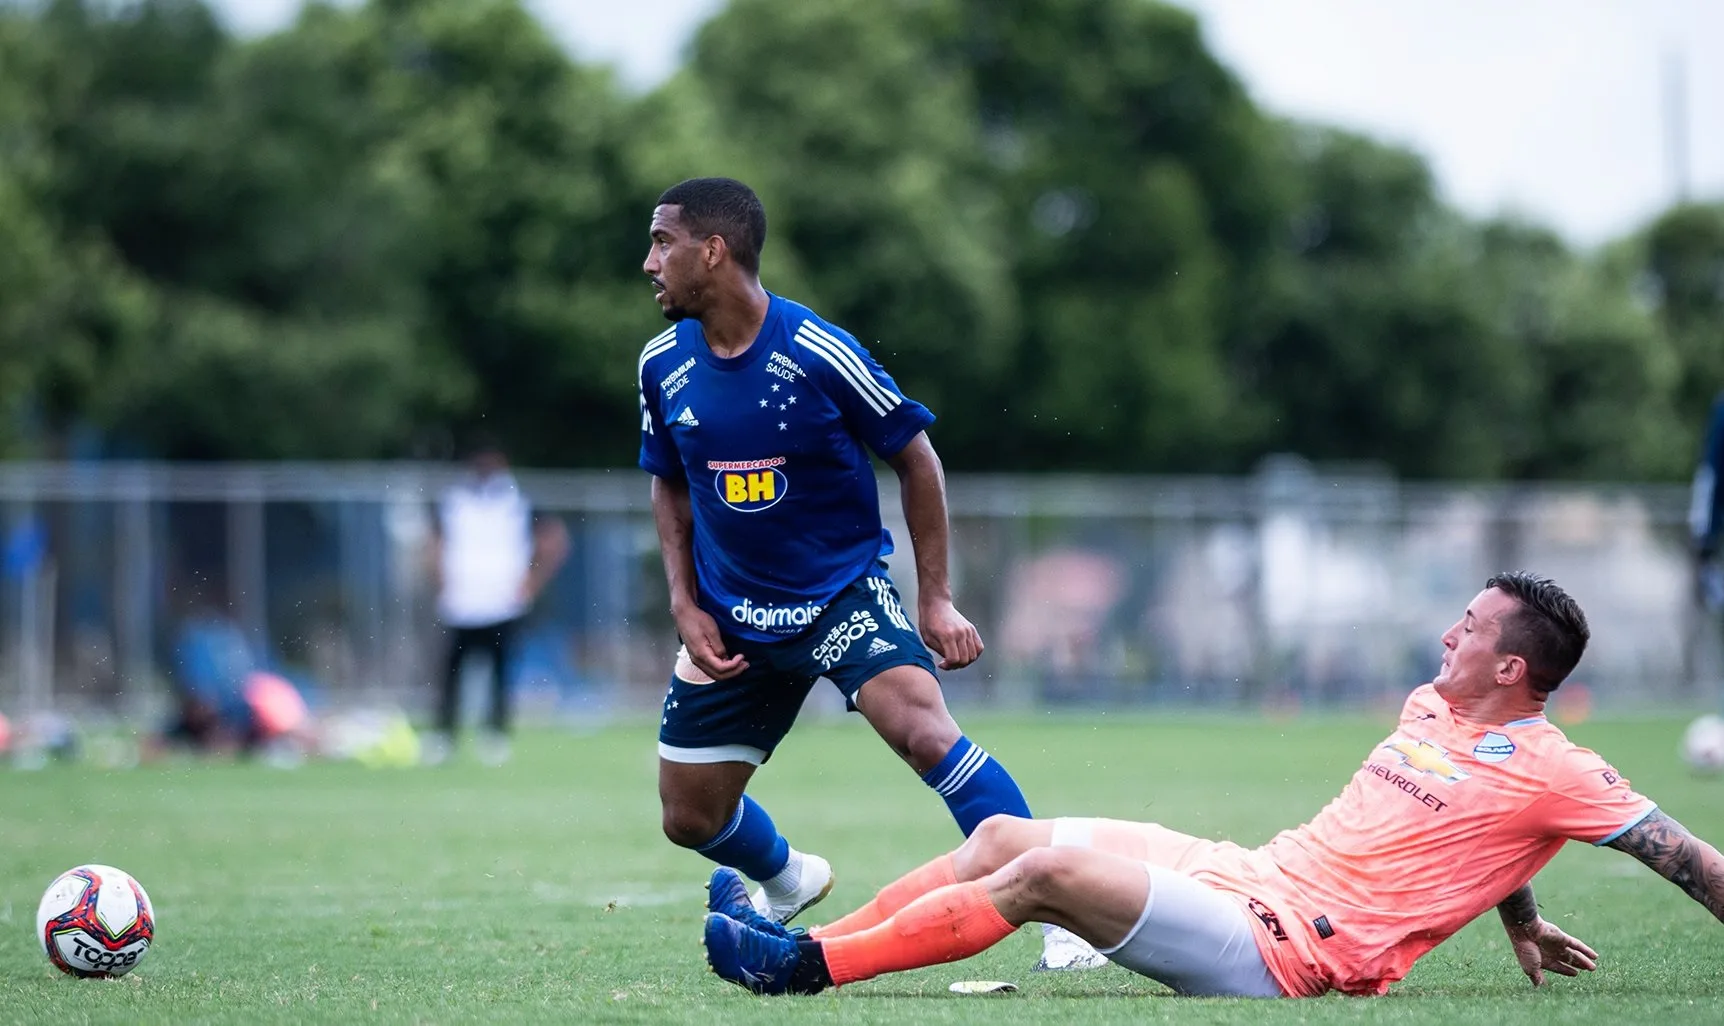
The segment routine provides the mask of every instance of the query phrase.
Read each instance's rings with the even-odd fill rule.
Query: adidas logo
[[[866,653],[866,657],[872,657],[896,650],[897,646],[893,643],[889,642],[884,639],[879,637],[875,637],[869,647]]]
[[[687,426],[699,426],[699,422],[692,410],[692,407],[685,407],[677,417],[674,422],[680,424]]]

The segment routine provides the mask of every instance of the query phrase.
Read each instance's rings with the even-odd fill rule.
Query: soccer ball
[[[1707,714],[1699,717],[1691,723],[1684,734],[1681,751],[1684,760],[1692,770],[1702,773],[1716,773],[1724,769],[1724,718],[1714,714]]]
[[[49,961],[63,972],[81,978],[122,976],[134,969],[148,951],[154,935],[153,911],[147,895],[139,883],[123,871],[105,865],[89,864],[73,868],[60,875],[49,885],[37,909],[36,934]]]

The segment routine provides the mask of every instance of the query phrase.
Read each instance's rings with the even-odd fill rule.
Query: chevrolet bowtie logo
[[[1460,769],[1450,760],[1448,751],[1425,740],[1414,741],[1403,739],[1383,745],[1384,749],[1394,752],[1403,764],[1418,771],[1429,774],[1452,784],[1468,778],[1470,774]]]

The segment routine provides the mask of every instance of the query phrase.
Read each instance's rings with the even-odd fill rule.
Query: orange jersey
[[[1419,957],[1529,882],[1570,838],[1600,845],[1613,839],[1657,808],[1599,756],[1574,744],[1542,716],[1496,726],[1460,718],[1429,684],[1408,696],[1397,729],[1374,749],[1342,792],[1306,825],[1280,833],[1258,849],[1202,840],[1159,827],[1120,824],[1097,828],[1097,846],[1148,859],[1234,894],[1255,918],[1258,943],[1268,966],[1289,996],[1312,996],[1333,988],[1351,994],[1380,994],[1405,974]]]

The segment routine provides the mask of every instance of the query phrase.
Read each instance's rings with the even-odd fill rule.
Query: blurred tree
[[[685,69],[646,97],[623,96],[606,70],[572,62],[516,0],[374,0],[357,6],[311,3],[289,30],[250,43],[232,40],[200,0],[0,2],[0,453],[53,452],[52,439],[81,421],[101,424],[130,451],[190,458],[374,457],[446,451],[446,434],[484,423],[525,463],[616,466],[633,460],[635,353],[662,325],[639,270],[652,203],[663,188],[693,174],[732,174],[757,185],[772,218],[763,274],[769,287],[813,304],[873,346],[908,390],[941,414],[936,439],[953,469],[1235,471],[1281,449],[1320,459],[1373,459],[1415,476],[1673,477],[1684,473],[1703,411],[1724,381],[1724,206],[1679,206],[1624,242],[1585,256],[1533,225],[1470,222],[1443,204],[1417,155],[1333,129],[1282,123],[1263,114],[1208,49],[1190,12],[1149,0],[734,0],[695,37]]]
[[[170,279],[182,274],[186,255],[201,253],[220,237],[219,208],[184,173],[182,162],[206,127],[203,120],[213,74],[229,43],[209,10],[194,0],[147,0],[122,7],[86,0],[51,0],[41,16],[37,40],[54,58],[37,64],[31,86],[40,91],[47,113],[47,131],[54,149],[53,203],[67,230],[97,232],[111,242],[125,260],[147,276]]]
[[[1724,203],[1678,205],[1657,218],[1644,233],[1644,265],[1662,322],[1682,364],[1675,399],[1677,409],[1688,428],[1683,437],[1693,439],[1684,455],[1690,463],[1714,396],[1724,389]]]
[[[230,44],[201,3],[149,0],[115,13],[61,0],[41,16],[56,48],[84,56],[46,83],[67,114],[55,127],[64,168],[54,199],[68,222],[101,235],[155,287],[146,326],[134,350],[110,354],[114,373],[82,404],[108,425],[164,455],[188,457],[359,456],[406,452],[435,425],[486,422],[527,462],[620,463],[632,453],[633,390],[589,373],[595,348],[626,364],[651,327],[647,303],[633,313],[615,299],[635,245],[616,193],[620,108],[603,75],[578,71],[516,2],[381,2],[357,11],[311,6],[292,29],[251,45]]]
[[[98,383],[105,355],[135,331],[145,293],[98,234],[67,225],[56,208],[54,193],[62,171],[53,144],[56,94],[43,87],[63,64],[41,22],[14,10],[0,9],[0,451],[10,455],[54,456],[52,426],[83,414]],[[48,12],[63,17],[67,10],[64,4]]]
[[[432,202],[424,234],[415,241],[423,260],[420,290],[431,326],[423,345],[446,354],[471,373],[475,389],[456,426],[483,424],[504,439],[520,462],[566,465],[612,465],[633,461],[637,399],[631,373],[641,344],[659,328],[638,264],[645,250],[640,193],[627,178],[622,144],[632,126],[607,73],[575,66],[517,0],[381,0],[355,15],[345,51],[373,92],[392,134],[384,152],[389,165],[422,182]]]
[[[783,252],[803,282],[766,279],[766,285],[814,307],[869,345],[907,392],[932,407],[942,420],[936,431],[943,451],[967,456],[986,446],[1001,419],[976,409],[975,396],[997,388],[1016,340],[1017,312],[1004,236],[980,155],[981,141],[964,69],[938,59],[930,37],[944,11],[941,5],[867,0],[735,0],[694,39],[687,71],[662,88],[657,103],[710,110],[716,121],[704,134],[719,148],[697,173],[734,175],[749,181],[761,194],[769,214],[769,253]]]
[[[1234,326],[1235,298],[1267,258],[1282,220],[1266,127],[1238,84],[1208,55],[1189,13],[1139,0],[1052,0],[1001,6],[957,0],[804,4],[785,0],[737,0],[703,29],[692,50],[689,75],[711,100],[727,138],[739,141],[761,163],[761,191],[814,288],[808,298],[878,348],[904,386],[937,409],[940,446],[954,468],[1198,469],[1229,461],[1252,418],[1226,374],[1222,341]]]
[[[1238,355],[1273,415],[1270,444],[1316,458],[1379,461],[1417,476],[1497,476],[1529,445],[1533,382],[1525,354],[1497,321],[1480,277],[1469,226],[1439,203],[1426,164],[1411,153],[1344,132],[1312,126],[1289,126],[1290,162],[1301,186],[1300,207],[1291,224],[1294,253],[1268,302],[1260,305],[1263,322]]]
[[[179,458],[353,457],[397,451],[411,438],[416,412],[453,387],[416,352],[418,290],[397,266],[410,249],[399,200],[371,174],[353,124],[366,125],[366,105],[351,101],[321,55],[306,50],[301,61],[276,60],[291,44],[276,40],[241,48],[227,40],[205,6],[186,0],[147,0],[120,8],[55,0],[38,20],[36,43],[54,58],[33,65],[30,87],[44,98],[44,129],[54,170],[44,201],[67,238],[80,240],[63,318],[83,345],[58,358],[40,386],[46,430],[58,432],[80,417],[102,424],[128,448]]]
[[[33,103],[22,68],[29,52],[33,25],[20,16],[0,9],[0,454],[17,455],[24,441],[31,402],[41,377],[41,352],[53,345],[52,314],[44,301],[64,275],[64,258],[56,231],[42,216],[39,186],[45,175],[45,154],[37,132],[40,105]]]
[[[942,42],[946,58],[970,69],[992,186],[1001,196],[1008,252],[1026,327],[1009,371],[977,406],[995,441],[970,456],[970,465],[1120,470],[1210,470],[1236,468],[1262,423],[1258,400],[1228,369],[1228,352],[1247,325],[1284,230],[1290,197],[1272,128],[1236,80],[1205,48],[1195,17],[1171,5],[1130,0],[1028,0],[1008,5],[962,0]]]
[[[1490,222],[1477,230],[1475,292],[1491,303],[1502,344],[1525,353],[1531,389],[1530,418],[1505,438],[1505,477],[1615,479],[1626,477],[1675,477],[1688,473],[1691,454],[1670,442],[1697,427],[1678,423],[1671,401],[1680,369],[1675,351],[1646,304],[1636,295],[1638,269],[1609,254],[1588,258],[1577,257],[1549,229],[1508,222]]]
[[[24,444],[31,401],[42,377],[42,351],[53,344],[53,314],[45,298],[56,291],[64,275],[63,257],[51,226],[45,223],[24,184],[0,160],[0,455],[16,455]],[[0,136],[11,130],[0,113]]]

